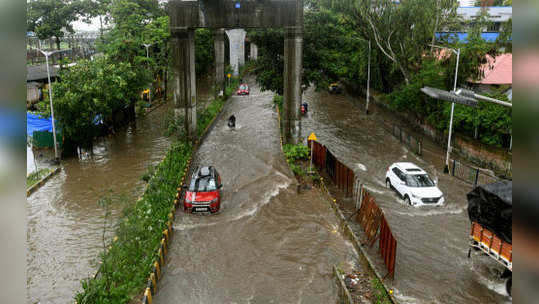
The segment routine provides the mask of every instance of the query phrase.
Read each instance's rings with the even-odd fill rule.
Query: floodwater
[[[193,162],[202,165],[214,165],[219,172],[223,182],[221,211],[214,215],[186,214],[179,209],[174,224],[174,232],[162,278],[158,285],[158,293],[153,297],[154,303],[336,303],[337,292],[332,273],[333,264],[349,270],[358,260],[350,243],[338,233],[337,220],[328,203],[320,198],[318,191],[305,191],[298,195],[296,191],[296,182],[281,152],[277,117],[272,106],[272,92],[259,92],[252,79],[248,79],[252,90],[250,96],[234,96],[225,106],[215,126],[201,145]],[[227,118],[233,113],[236,117],[236,130],[231,130],[226,126]]]
[[[93,275],[96,271],[95,261],[102,250],[102,239],[105,210],[98,205],[98,200],[109,193],[130,198],[129,202],[133,203],[144,191],[144,183],[141,178],[150,165],[155,165],[165,156],[171,141],[163,135],[165,127],[165,117],[172,112],[172,101],[154,109],[154,110],[114,135],[98,140],[93,149],[93,155],[83,154],[81,159],[75,158],[64,159],[61,163],[62,170],[27,199],[27,303],[73,303],[73,297],[81,286],[80,280]],[[211,79],[199,80],[198,100],[202,107],[209,98]],[[39,168],[48,166],[47,161],[55,155],[51,149],[37,152],[36,160]],[[109,224],[119,217],[125,205],[115,201],[109,208]],[[34,158],[31,149],[27,149],[27,173],[33,171],[35,167]],[[113,230],[109,227],[107,233],[110,237]]]
[[[442,150],[431,143],[424,142],[428,151],[424,159],[411,152],[381,126],[380,120],[392,120],[384,112],[371,106],[371,114],[366,116],[364,112],[364,103],[344,95],[332,95],[326,92],[317,92],[311,88],[305,94],[303,98],[309,103],[309,113],[302,121],[302,133],[305,138],[313,131],[321,143],[327,146],[338,159],[354,170],[366,187],[374,196],[378,204],[382,208],[398,244],[396,262],[395,278],[392,284],[395,289],[395,296],[403,303],[502,303],[511,302],[511,298],[506,294],[503,280],[496,278],[503,269],[488,257],[473,253],[471,259],[467,258],[470,223],[468,219],[466,194],[471,190],[471,186],[454,178],[442,173],[444,154]],[[415,208],[404,204],[402,199],[398,198],[394,191],[386,188],[384,183],[387,167],[397,161],[407,161],[415,163],[424,169],[436,180],[446,199],[444,206],[427,208]],[[373,257],[378,255],[377,250],[370,250]]]

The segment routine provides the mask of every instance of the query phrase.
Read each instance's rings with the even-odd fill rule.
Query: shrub
[[[306,146],[299,144],[295,145],[291,144],[286,144],[284,145],[283,146],[283,150],[286,158],[292,160],[292,161],[303,160],[308,160],[310,155],[309,152],[311,151]]]

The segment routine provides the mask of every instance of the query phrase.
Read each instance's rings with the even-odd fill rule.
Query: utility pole
[[[449,173],[449,157],[451,149],[451,144],[452,128],[454,109],[454,102],[452,102],[451,105],[450,123],[449,127],[448,142],[446,157],[444,169],[444,173]],[[460,56],[460,47],[459,49],[455,49],[447,47],[438,46],[431,43],[431,47],[434,47],[442,49],[448,49],[450,50],[457,55],[456,67],[455,71],[454,86],[453,92],[456,93],[457,85],[458,71]]]
[[[146,49],[147,59],[149,59],[149,49],[147,48],[153,44],[142,44],[144,45]],[[150,105],[150,107],[152,103],[151,98],[151,87],[152,85],[150,84],[148,96]],[[152,76],[152,83],[153,81],[153,74]]]
[[[53,54],[59,52],[61,52],[61,50],[51,51],[47,52],[40,49],[36,49],[40,52],[45,56],[46,60],[47,73],[48,81],[49,99],[50,103],[53,132],[54,147],[55,153],[55,163],[59,163],[59,157],[57,149],[57,141],[55,127],[54,111],[53,106],[53,99],[51,81],[50,75],[49,62],[48,58]]]
[[[367,115],[369,114],[369,110],[370,92],[370,77],[371,59],[371,42],[369,39],[368,48],[368,72],[367,83],[366,102],[366,113]]]

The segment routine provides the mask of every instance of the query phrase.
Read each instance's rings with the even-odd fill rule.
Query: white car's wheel
[[[411,203],[410,197],[409,199],[408,195],[405,195],[404,200],[404,201],[406,205],[411,205],[409,206],[413,205]]]
[[[389,189],[391,189],[392,185],[391,187],[391,183],[389,179],[387,177],[386,180],[386,187]]]

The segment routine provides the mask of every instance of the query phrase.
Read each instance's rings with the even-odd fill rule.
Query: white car
[[[399,195],[404,199],[405,203],[414,206],[441,206],[444,202],[443,194],[425,171],[414,164],[409,162],[398,162],[400,163],[395,163],[388,167],[386,174],[386,186],[389,188],[394,188]]]

